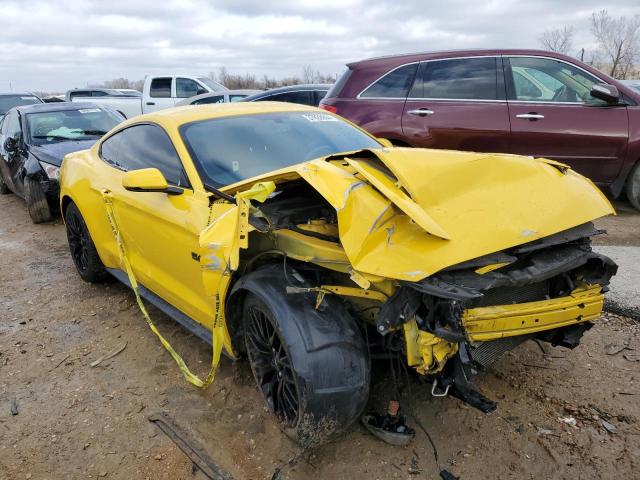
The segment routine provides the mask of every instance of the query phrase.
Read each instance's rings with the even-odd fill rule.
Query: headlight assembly
[[[39,162],[42,167],[46,173],[49,179],[58,180],[59,180],[60,174],[60,167],[43,162]]]

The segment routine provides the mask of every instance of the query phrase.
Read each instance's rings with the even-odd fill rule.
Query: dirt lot
[[[22,202],[11,195],[0,197],[0,415],[0,479],[70,479],[103,478],[126,479],[203,479],[202,472],[193,473],[189,459],[148,419],[149,414],[164,411],[195,440],[205,446],[209,455],[236,479],[269,479],[278,467],[298,452],[266,413],[247,366],[224,360],[216,383],[204,392],[188,385],[146,325],[130,292],[115,282],[97,287],[83,283],[76,274],[68,254],[63,224],[32,226]],[[412,406],[436,442],[442,465],[465,480],[483,478],[552,479],[640,478],[640,363],[632,361],[640,358],[640,324],[609,314],[589,332],[577,350],[549,349],[546,355],[531,341],[505,356],[490,371],[477,378],[480,391],[500,403],[497,411],[487,416],[451,398],[431,399],[427,385],[412,384]],[[437,478],[430,446],[420,431],[410,447],[392,447],[377,441],[356,424],[347,436],[312,453],[309,458],[284,471],[282,478],[348,478],[352,479]],[[210,348],[182,330],[153,308],[152,316],[189,363],[205,373],[210,357]],[[639,215],[631,213],[605,222],[614,242],[637,241]],[[387,367],[379,366],[371,405],[380,407],[391,392]],[[124,351],[93,368],[91,363],[127,342]],[[631,348],[612,355],[605,354],[607,344],[626,344]]]

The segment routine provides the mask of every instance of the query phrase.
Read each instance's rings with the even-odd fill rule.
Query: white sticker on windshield
[[[88,113],[96,113],[101,111],[101,109],[97,108],[89,108],[85,109],[80,109],[77,111],[83,114]]]
[[[239,165],[239,161],[232,161],[232,168],[233,172],[238,172],[240,167]]]
[[[309,113],[307,114],[302,114],[302,116],[310,122],[336,122],[339,120],[338,119],[328,114],[322,113]]]
[[[22,96],[21,99],[24,100],[35,100],[35,97],[31,96]]]

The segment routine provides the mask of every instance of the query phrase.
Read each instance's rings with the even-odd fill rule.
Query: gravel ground
[[[215,384],[203,391],[187,384],[172,361],[145,324],[131,292],[116,282],[90,286],[79,279],[70,260],[63,224],[32,225],[22,202],[11,194],[0,198],[0,437],[0,479],[162,479],[181,480],[206,478],[164,434],[148,421],[148,415],[163,411],[235,479],[268,479],[299,452],[265,410],[246,363],[223,360]],[[428,387],[414,379],[402,405],[410,405],[438,446],[441,465],[462,479],[568,479],[637,478],[640,470],[640,325],[629,318],[606,313],[573,351],[527,342],[501,358],[494,367],[477,378],[477,389],[498,402],[498,410],[488,416],[452,398],[433,399]],[[430,445],[420,431],[409,447],[392,447],[377,440],[356,424],[343,438],[311,452],[295,465],[285,467],[280,479],[341,479],[438,478]],[[151,316],[190,366],[203,375],[210,360],[211,349],[151,307]],[[630,212],[601,222],[612,234],[597,240],[600,244],[632,245],[638,234],[632,225],[640,216]],[[371,406],[381,410],[391,396],[392,386],[387,365],[374,363]],[[92,368],[92,362],[125,346],[120,353]],[[625,258],[621,259],[621,272],[627,271]]]
[[[613,312],[628,316],[640,321],[640,214],[628,204],[617,201],[615,205],[618,215],[614,217],[607,217],[596,222],[598,227],[607,230],[607,235],[597,236],[595,242],[597,251],[612,258],[620,266],[617,275],[612,279],[610,292],[607,296],[607,309]]]

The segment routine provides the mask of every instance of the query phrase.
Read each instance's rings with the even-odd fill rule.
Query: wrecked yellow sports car
[[[516,156],[391,147],[335,115],[311,107],[266,102],[178,108],[135,117],[115,128],[91,149],[66,156],[61,172],[61,204],[73,260],[82,279],[95,283],[112,274],[203,339],[234,358],[247,357],[263,397],[286,431],[299,438],[320,426],[329,434],[342,431],[360,415],[368,400],[371,354],[401,355],[406,364],[433,381],[433,395],[452,394],[486,411],[495,405],[472,388],[472,376],[505,351],[530,338],[572,348],[601,313],[607,284],[618,267],[609,259],[592,251],[589,238],[598,233],[591,221],[614,212],[609,202],[591,182],[560,163]]]

